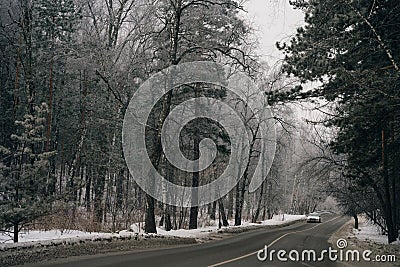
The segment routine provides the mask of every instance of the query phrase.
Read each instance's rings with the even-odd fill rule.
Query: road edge
[[[224,227],[211,232],[200,238],[170,236],[162,235],[139,235],[133,236],[100,238],[92,240],[88,239],[76,240],[71,239],[57,240],[39,241],[8,248],[2,247],[0,255],[0,266],[27,266],[30,264],[37,264],[42,262],[55,260],[70,257],[77,257],[89,255],[101,254],[118,252],[139,251],[150,249],[160,249],[193,245],[204,243],[213,242],[231,237],[241,233],[263,229],[276,229],[292,225],[304,220],[300,219],[286,222],[276,225],[253,225],[241,227]]]
[[[361,240],[354,236],[352,232],[354,222],[352,218],[348,218],[350,219],[337,230],[332,234],[328,241],[332,248],[337,248],[337,243],[338,239],[345,239],[347,242],[347,246],[345,250],[355,250],[359,251],[361,256],[363,251],[367,250],[367,249],[372,251],[371,258],[376,255],[384,253],[389,254],[391,253],[385,250],[385,244],[378,244],[372,241]],[[339,266],[358,266],[387,267],[400,266],[399,259],[397,256],[397,262],[392,263],[392,262],[381,263],[375,262],[369,262],[363,261],[348,263],[342,262],[338,262]],[[383,250],[376,251],[376,247],[378,247]]]

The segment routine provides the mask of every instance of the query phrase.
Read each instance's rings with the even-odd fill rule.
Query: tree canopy
[[[298,78],[302,84],[284,92],[273,92],[269,96],[271,102],[288,101],[311,98],[318,98],[334,103],[334,112],[324,124],[335,129],[336,135],[329,147],[338,155],[345,155],[346,161],[340,168],[344,177],[353,181],[350,192],[364,191],[363,187],[371,187],[379,202],[379,211],[384,220],[389,242],[395,241],[398,235],[399,223],[399,170],[398,166],[399,158],[400,88],[399,77],[400,47],[399,32],[400,18],[396,15],[400,10],[399,1],[373,0],[357,0],[347,1],[297,0],[292,2],[293,6],[303,10],[305,15],[305,25],[297,29],[297,33],[289,42],[277,44],[278,48],[284,52],[285,56],[283,70],[290,75]],[[368,211],[368,207],[360,201],[353,203],[362,206],[362,211]],[[310,89],[310,82],[314,82]]]

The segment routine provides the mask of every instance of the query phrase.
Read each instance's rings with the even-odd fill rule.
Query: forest
[[[146,233],[156,233],[159,226],[165,229],[193,229],[218,221],[223,225],[240,225],[245,221],[256,222],[270,218],[275,214],[307,214],[318,209],[333,209],[337,204],[341,212],[354,218],[357,224],[357,215],[364,214],[376,223],[387,234],[389,243],[398,239],[400,224],[400,34],[400,2],[393,0],[291,0],[291,6],[304,12],[304,23],[290,39],[277,41],[276,46],[285,58],[271,67],[257,51],[258,40],[254,28],[244,17],[244,1],[229,0],[0,0],[0,170],[0,231],[9,234],[14,242],[18,242],[18,233],[24,229],[75,229],[85,231],[116,231],[129,228],[132,223],[142,223]],[[199,82],[179,86],[165,94],[154,106],[146,124],[146,145],[154,168],[169,181],[179,185],[196,187],[214,181],[227,167],[231,153],[231,138],[218,122],[203,118],[190,121],[180,133],[179,145],[184,157],[193,160],[198,160],[201,140],[205,138],[213,140],[217,150],[216,158],[207,169],[195,172],[185,172],[173,166],[163,152],[161,139],[162,127],[170,112],[181,103],[193,98],[208,97],[223,101],[235,108],[246,127],[249,141],[249,160],[235,187],[223,197],[206,205],[194,207],[173,206],[154,199],[137,184],[126,164],[123,151],[123,124],[125,113],[134,94],[150,77],[169,67],[194,61],[215,62],[247,75],[258,87],[271,107],[276,133],[275,157],[269,172],[262,174],[264,180],[255,192],[250,192],[249,185],[262,149],[259,130],[260,124],[246,102],[238,99],[223,87]]]

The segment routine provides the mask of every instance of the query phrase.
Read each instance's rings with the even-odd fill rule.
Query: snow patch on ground
[[[218,221],[211,221],[209,226],[196,229],[186,230],[188,229],[182,229],[166,231],[162,228],[157,228],[157,233],[160,235],[172,236],[181,237],[200,238],[209,235],[210,233],[214,233],[218,232]],[[284,224],[290,222],[302,220],[306,219],[306,215],[291,215],[285,214],[283,215],[275,215],[272,219],[263,221],[259,222],[261,223],[242,222],[242,225],[238,226],[233,226],[235,221],[231,220],[228,221],[230,226],[226,227],[222,229],[243,228],[251,226],[269,225],[271,226]]]
[[[92,233],[73,230],[62,231],[58,230],[41,231],[39,230],[28,231],[20,232],[19,237],[19,242],[30,242],[35,241],[52,240],[56,239],[79,238],[93,238],[108,237],[111,235],[107,233],[100,233],[92,232]],[[12,243],[11,237],[7,235],[1,234],[0,237],[0,243]]]
[[[209,234],[218,232],[218,220],[210,221],[209,226],[201,227],[197,229],[188,230],[184,229],[166,231],[162,228],[157,228],[157,234],[145,234],[143,229],[144,227],[144,223],[136,223],[131,225],[130,230],[124,230],[117,233],[87,232],[72,230],[66,230],[62,231],[58,230],[40,231],[39,230],[23,231],[19,234],[19,244],[14,244],[11,237],[4,233],[0,233],[0,248],[13,247],[19,247],[30,246],[34,243],[47,244],[65,243],[66,242],[71,243],[78,242],[81,240],[95,240],[115,238],[137,237],[168,236],[180,237],[197,238],[205,237]],[[228,227],[223,227],[223,229],[232,229],[243,228],[251,226],[270,225],[278,225],[294,221],[303,220],[307,219],[305,215],[285,215],[275,215],[272,219],[259,222],[260,223],[243,222],[241,226],[231,226],[235,223],[230,219]]]
[[[382,232],[379,226],[373,224],[371,221],[364,217],[359,218],[359,228],[358,230],[353,228],[352,231],[355,237],[361,240],[367,240],[372,241],[376,243],[383,244],[388,244],[388,237],[382,233]],[[400,245],[400,240],[396,241],[391,244],[395,244]]]
[[[8,249],[16,247],[28,247],[40,245],[46,246],[50,245],[63,244],[69,244],[87,241],[91,241],[110,240],[115,239],[136,238],[145,238],[150,237],[150,235],[144,234],[138,234],[131,231],[125,230],[121,231],[118,233],[92,232],[86,232],[74,230],[66,230],[62,231],[58,230],[32,230],[28,231],[21,231],[19,235],[19,242],[14,244],[12,238],[8,235],[0,232],[0,250]]]

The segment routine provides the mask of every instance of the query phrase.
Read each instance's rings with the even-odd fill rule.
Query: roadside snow
[[[359,218],[359,228],[358,230],[353,228],[352,232],[356,238],[360,239],[361,240],[368,240],[381,244],[388,244],[388,237],[382,233],[381,229],[376,225],[374,225],[371,221],[364,217]],[[399,240],[394,242],[391,244],[395,244],[400,245],[400,241]]]
[[[306,215],[298,215],[284,214],[282,215],[274,215],[272,219],[270,220],[263,221],[262,223],[264,223],[267,225],[273,225],[285,223],[291,221],[304,220],[306,219]]]
[[[160,235],[172,236],[181,237],[200,238],[208,235],[212,233],[218,232],[218,221],[212,221],[209,223],[213,226],[202,227],[202,228],[188,230],[186,229],[182,229],[166,231],[161,228],[157,228],[157,233]],[[275,225],[279,225],[294,221],[305,220],[307,216],[303,215],[291,215],[285,214],[283,215],[275,215],[272,219],[263,221],[259,222],[261,223],[242,222],[242,225],[238,226],[233,226],[234,222],[232,219],[228,221],[230,226],[226,227],[222,229],[243,228],[251,226],[270,225],[270,226]]]
[[[24,231],[19,234],[19,242],[28,242],[39,241],[50,240],[61,239],[82,238],[86,239],[97,238],[104,238],[111,237],[112,234],[108,233],[103,233],[91,232],[93,233],[79,231],[75,230],[64,230],[66,231],[55,230],[43,231],[34,230],[30,231]],[[4,234],[0,234],[0,243],[11,243],[13,242],[10,236]]]
[[[157,228],[157,234],[145,234],[143,230],[144,223],[136,224],[132,224],[129,230],[124,230],[117,233],[87,232],[72,230],[66,230],[62,231],[58,230],[40,231],[36,230],[20,232],[19,237],[19,244],[14,244],[11,237],[4,233],[0,233],[0,248],[19,246],[29,246],[35,243],[44,244],[70,242],[78,242],[81,240],[94,240],[116,238],[123,238],[125,237],[143,235],[144,237],[149,236],[170,236],[179,237],[200,238],[212,233],[218,232],[218,221],[210,221],[208,226],[198,228],[189,230],[183,229],[166,231],[162,228]],[[242,228],[251,226],[270,225],[278,225],[299,220],[303,220],[307,217],[304,215],[286,215],[275,215],[272,219],[263,221],[257,223],[243,222],[241,226],[234,226],[222,227],[225,229],[229,228],[232,229]],[[231,219],[228,224],[233,225],[234,223]]]

